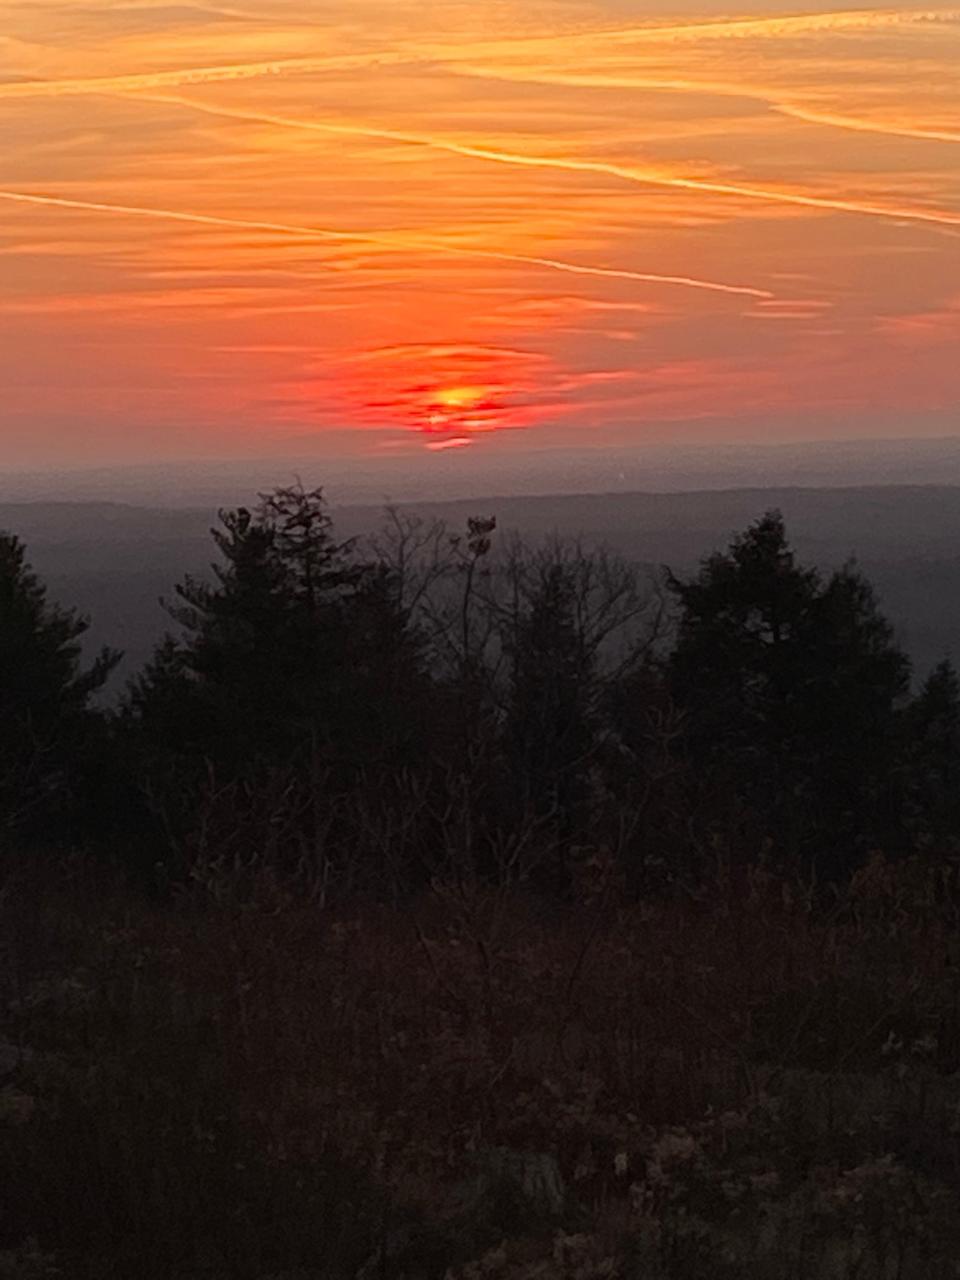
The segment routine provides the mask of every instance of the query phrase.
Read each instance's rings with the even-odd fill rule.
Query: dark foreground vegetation
[[[294,1279],[354,1277],[687,1280],[956,1277],[960,1260],[960,688],[948,662],[915,689],[906,659],[855,566],[825,577],[794,562],[779,515],[770,512],[688,579],[642,580],[629,564],[567,543],[497,546],[494,520],[474,519],[462,536],[394,514],[371,545],[338,544],[321,495],[287,488],[221,518],[214,576],[182,582],[169,609],[177,627],[113,712],[95,704],[116,656],[82,662],[83,620],[50,604],[13,536],[0,546],[0,1276]]]

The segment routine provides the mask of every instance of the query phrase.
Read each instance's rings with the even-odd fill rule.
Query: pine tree
[[[685,581],[669,574],[667,582],[680,607],[678,640],[669,665],[672,691],[686,717],[688,749],[696,766],[756,812],[780,847],[810,853],[825,868],[854,857],[858,846],[883,838],[884,798],[892,769],[897,709],[908,691],[909,664],[877,606],[871,585],[850,565],[823,579],[816,571],[798,565],[778,512],[769,512],[732,543],[727,552],[708,557],[695,578]]]
[[[183,634],[168,638],[128,695],[124,720],[145,789],[177,845],[182,843],[200,809],[218,795],[229,809],[231,787],[246,795],[282,796],[284,812],[302,814],[303,824],[319,830],[328,814],[338,809],[337,797],[388,766],[395,769],[422,748],[422,721],[429,703],[420,646],[389,569],[360,560],[351,544],[336,541],[321,490],[305,491],[299,486],[264,495],[257,510],[223,511],[213,536],[221,555],[209,582],[188,578],[176,588],[178,600],[167,607]],[[270,824],[271,815],[262,812],[257,819]]]
[[[946,658],[934,668],[905,712],[903,719],[904,756],[903,760],[905,824],[913,843],[943,853],[960,847],[960,679],[951,661]]]
[[[585,774],[593,741],[590,706],[595,670],[595,654],[585,651],[574,617],[574,586],[562,563],[545,564],[509,641],[511,671],[505,739],[513,777],[525,805],[539,815],[552,814],[567,828],[581,815],[585,794]]]
[[[141,716],[158,716],[180,699],[191,702],[198,719],[194,745],[210,757],[234,767],[261,757],[276,759],[296,755],[306,742],[334,737],[343,712],[343,669],[351,650],[347,614],[349,601],[356,593],[367,569],[351,558],[352,545],[336,543],[321,491],[305,491],[299,486],[264,495],[256,512],[245,508],[220,512],[220,528],[211,531],[221,557],[210,582],[188,577],[176,588],[177,600],[166,607],[181,629],[181,639],[166,641],[130,698]]]
[[[48,602],[45,588],[27,564],[25,548],[15,536],[0,533],[0,827],[10,830],[43,818],[51,819],[69,809],[82,787],[84,748],[95,731],[96,718],[90,707],[90,698],[103,686],[122,655],[105,648],[85,670],[82,665],[82,639],[89,627],[88,620]]]
[[[277,702],[279,666],[285,655],[284,639],[290,607],[287,570],[275,552],[275,531],[245,508],[220,512],[221,528],[210,531],[223,559],[212,567],[214,580],[208,583],[189,576],[176,586],[177,601],[164,605],[182,630],[181,642],[164,644],[147,674],[148,682],[158,682],[161,700],[169,706],[168,686],[172,680],[184,693],[184,682],[191,684],[201,709],[195,731],[208,754],[219,759],[240,759],[258,754],[274,737],[286,704]],[[141,699],[147,698],[147,688],[141,688]]]

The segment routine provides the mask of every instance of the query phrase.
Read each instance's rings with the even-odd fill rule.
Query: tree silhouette
[[[590,701],[595,670],[595,655],[584,648],[576,626],[574,582],[562,563],[546,564],[529,592],[507,643],[510,672],[505,735],[510,768],[523,805],[539,815],[555,815],[566,829],[574,825],[585,799],[584,776],[594,740]]]
[[[182,629],[182,638],[162,645],[132,699],[143,715],[159,713],[181,698],[193,703],[192,712],[200,710],[196,745],[218,761],[239,763],[263,756],[277,758],[297,752],[306,740],[330,739],[343,712],[343,674],[351,649],[346,613],[367,571],[351,557],[352,545],[335,541],[321,490],[305,491],[299,486],[264,495],[256,511],[245,508],[220,512],[220,528],[211,531],[223,561],[213,566],[213,581],[188,577],[175,588],[178,599],[165,607]]]
[[[143,784],[171,833],[189,830],[199,810],[214,802],[229,816],[245,805],[277,805],[276,811],[249,816],[250,839],[260,824],[283,822],[325,831],[345,788],[376,784],[374,774],[404,765],[422,749],[429,700],[419,641],[391,570],[358,558],[351,542],[337,542],[321,491],[298,486],[263,495],[256,510],[223,511],[213,536],[221,555],[210,582],[189,577],[176,588],[178,600],[167,607],[183,634],[166,640],[127,697],[126,724],[139,758]]]
[[[942,853],[960,846],[960,679],[951,661],[946,658],[934,668],[904,714],[904,747],[903,778],[905,791],[903,818],[911,843]]]
[[[394,870],[438,866],[437,847],[457,848],[456,866],[492,878],[521,845],[530,864],[554,868],[541,885],[562,888],[566,851],[575,846],[614,847],[633,886],[694,880],[711,849],[772,849],[782,860],[835,878],[868,850],[943,840],[960,830],[960,688],[951,667],[938,668],[912,703],[908,697],[909,666],[866,580],[851,564],[825,575],[796,561],[779,512],[769,512],[686,579],[667,573],[665,584],[677,607],[673,649],[663,648],[663,597],[642,588],[637,567],[557,538],[533,549],[515,540],[491,555],[494,518],[473,518],[461,537],[393,512],[387,531],[365,551],[337,538],[321,491],[296,486],[264,494],[257,508],[224,511],[213,534],[220,556],[210,579],[185,578],[169,610],[182,634],[167,639],[129,691],[123,721],[131,760],[171,831],[202,833],[208,846],[293,847],[339,848],[340,866],[363,842]]]
[[[0,535],[0,826],[10,830],[36,819],[41,809],[46,820],[69,808],[82,789],[82,773],[96,718],[90,708],[90,697],[102,687],[122,656],[105,647],[85,670],[82,665],[82,639],[89,627],[88,620],[48,602],[45,588],[27,564],[25,548],[15,536],[4,533]]]
[[[856,847],[877,838],[885,787],[892,760],[896,711],[908,688],[909,666],[865,579],[849,565],[823,580],[817,571],[800,566],[788,544],[781,514],[768,512],[724,551],[706,558],[696,578],[684,581],[670,574],[667,582],[680,607],[678,638],[669,666],[673,693],[686,715],[688,749],[697,768],[723,780],[732,793],[758,813],[781,850],[804,850],[824,869],[854,856]]]

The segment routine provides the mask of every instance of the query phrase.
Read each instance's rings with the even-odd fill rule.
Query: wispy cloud
[[[902,123],[873,120],[787,103],[775,103],[775,109],[785,116],[815,125],[884,136],[953,143],[960,142],[960,130],[929,128],[911,125],[907,122]]]
[[[2,62],[0,378],[15,388],[5,402],[4,444],[46,430],[77,450],[99,440],[185,441],[193,431],[219,441],[295,428],[318,440],[343,427],[361,431],[365,450],[402,438],[445,449],[483,441],[494,431],[622,433],[691,420],[761,432],[779,413],[802,425],[822,413],[856,413],[960,403],[955,341],[960,271],[956,144],[960,139],[960,9],[881,0],[851,10],[777,0],[658,0],[643,11],[623,0],[470,3],[466,0],[329,0],[306,8],[296,0],[27,0],[0,0]]]
[[[171,87],[218,84],[282,75],[362,70],[374,66],[409,63],[409,55],[379,53],[368,55],[341,55],[268,60],[99,77],[85,77],[0,83],[0,99],[60,98],[91,95],[136,93]]]
[[[708,280],[692,277],[645,272],[570,262],[559,259],[427,242],[390,234],[372,234],[271,221],[140,206],[134,206],[29,193],[0,190],[0,199],[23,204],[130,217],[142,217],[204,226],[259,231],[304,239],[370,245],[396,252],[428,253],[504,262],[593,277],[681,287],[758,298],[774,297],[771,291],[750,286]]]
[[[202,112],[220,117],[346,137],[359,137],[432,150],[483,162],[600,176],[634,184],[668,188],[784,205],[826,212],[947,226],[960,226],[960,211],[918,208],[910,205],[878,203],[840,195],[828,195],[660,173],[647,169],[590,159],[532,154],[366,125],[355,125],[294,119],[289,117],[218,107],[177,98],[165,99]],[[690,284],[690,280],[675,278],[672,282]]]

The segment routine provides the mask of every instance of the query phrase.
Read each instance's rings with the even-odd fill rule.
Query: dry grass
[[[367,903],[327,910],[273,899],[213,902],[201,892],[156,909],[78,865],[10,871],[3,889],[0,1051],[0,1276],[292,1279],[357,1277],[636,1277],[641,1280],[735,1277],[943,1277],[960,1275],[960,982],[954,880],[915,864],[894,870],[876,862],[829,911],[760,872],[685,902],[624,906],[610,892],[563,909],[524,895],[448,886],[391,909]]]

